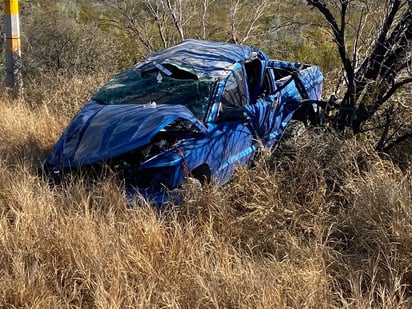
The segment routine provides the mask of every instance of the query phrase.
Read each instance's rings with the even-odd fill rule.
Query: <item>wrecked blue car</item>
[[[319,111],[316,103],[321,97],[323,78],[318,67],[294,62],[272,60],[262,51],[251,47],[218,42],[195,40],[187,40],[177,45],[153,54],[130,69],[115,76],[92,97],[70,123],[55,145],[53,151],[45,160],[44,167],[55,178],[61,178],[74,169],[96,168],[102,165],[109,166],[123,182],[130,202],[142,197],[159,205],[170,199],[170,191],[178,190],[188,177],[221,186],[231,179],[236,167],[251,163],[258,149],[262,147],[272,147],[278,143],[289,121],[294,118],[304,121],[315,121]]]

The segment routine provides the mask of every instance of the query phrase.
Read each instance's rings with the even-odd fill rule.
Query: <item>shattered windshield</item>
[[[154,63],[149,63],[142,66],[125,71],[115,76],[96,93],[92,99],[104,104],[112,105],[123,104],[178,104],[186,106],[197,118],[202,120],[207,112],[209,103],[210,91],[214,79],[204,74],[196,72],[192,69],[179,65],[167,63],[160,64]]]

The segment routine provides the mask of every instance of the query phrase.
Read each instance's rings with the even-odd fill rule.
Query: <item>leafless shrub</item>
[[[23,17],[22,52],[24,56],[23,69],[23,74],[26,79],[34,79],[37,81],[46,74],[52,76],[55,74],[64,74],[67,76],[72,76],[76,74],[88,74],[103,71],[113,71],[117,69],[123,57],[117,53],[117,49],[115,38],[109,38],[103,34],[101,30],[92,24],[80,23],[60,10],[55,9],[51,19],[50,12],[40,9],[32,9],[31,14],[24,18]]]

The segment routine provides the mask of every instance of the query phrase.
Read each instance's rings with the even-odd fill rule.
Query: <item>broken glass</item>
[[[143,66],[128,70],[117,75],[106,84],[94,95],[93,99],[98,102],[109,105],[128,104],[139,104],[149,107],[154,107],[158,104],[178,104],[186,106],[198,119],[202,120],[207,112],[210,98],[210,90],[214,81],[212,77],[194,71],[189,68],[182,65],[167,63],[158,64],[156,63],[150,63]]]

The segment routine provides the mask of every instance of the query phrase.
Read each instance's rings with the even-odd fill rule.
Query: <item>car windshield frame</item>
[[[149,62],[135,67],[117,74],[98,90],[91,99],[101,104],[110,105],[130,104],[143,105],[154,105],[158,104],[179,105],[185,106],[200,120],[204,120],[209,108],[211,102],[213,85],[217,81],[214,77],[198,71],[187,65],[174,62],[165,62],[161,64],[154,62]]]

